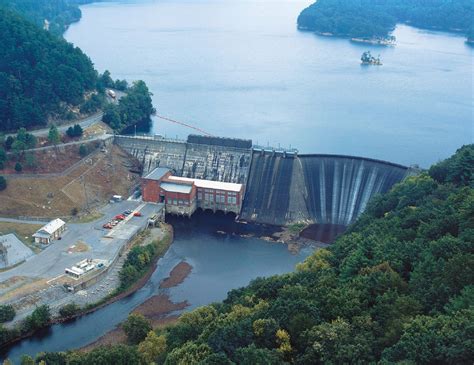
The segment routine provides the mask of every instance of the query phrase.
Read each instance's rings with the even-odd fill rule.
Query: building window
[[[177,199],[174,199],[173,201],[173,205],[177,205]]]
[[[230,197],[230,195],[227,199],[228,204],[233,204],[235,205],[237,200],[236,197]]]

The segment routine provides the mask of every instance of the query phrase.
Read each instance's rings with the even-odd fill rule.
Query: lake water
[[[81,347],[92,342],[112,329],[126,318],[129,312],[149,298],[157,294],[166,293],[173,302],[187,301],[190,305],[186,310],[225,299],[229,290],[247,285],[251,279],[294,271],[295,265],[313,252],[313,248],[305,247],[297,254],[290,253],[286,245],[267,242],[258,238],[243,238],[235,234],[236,230],[247,233],[252,232],[264,234],[265,227],[242,226],[238,229],[231,216],[215,215],[198,213],[191,219],[172,218],[171,222],[175,229],[175,240],[163,258],[159,260],[157,268],[145,286],[132,295],[88,315],[82,317],[70,323],[55,325],[33,337],[20,342],[6,352],[0,352],[0,361],[7,356],[18,365],[21,354],[34,355],[42,351],[61,351]],[[170,271],[181,261],[185,261],[193,267],[191,274],[178,286],[167,289],[159,289],[159,282],[169,276]]]
[[[423,168],[450,155],[463,144],[473,143],[473,48],[465,44],[463,36],[399,26],[395,32],[398,42],[397,47],[381,47],[356,44],[344,39],[322,37],[296,30],[296,17],[312,0],[247,0],[135,0],[92,4],[82,7],[83,19],[70,28],[65,37],[87,53],[100,71],[109,69],[115,78],[144,79],[154,94],[153,100],[159,114],[194,125],[214,135],[251,138],[254,143],[297,147],[303,153],[329,153],[365,156],[405,164],[420,164]],[[152,132],[170,137],[185,137],[194,131],[156,118]],[[384,66],[362,67],[359,60],[365,49],[381,56]]]

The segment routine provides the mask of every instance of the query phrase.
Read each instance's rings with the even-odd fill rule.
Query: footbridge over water
[[[315,154],[305,154],[299,155],[294,151],[280,151],[269,149],[253,148],[250,140],[201,136],[189,136],[187,141],[148,136],[116,136],[115,142],[142,162],[145,174],[156,167],[166,167],[172,169],[175,175],[186,177],[244,184],[246,192],[240,216],[241,220],[278,225],[301,221],[316,223],[347,225],[353,222],[364,210],[370,198],[376,194],[386,192],[395,184],[401,181],[410,173],[410,169],[401,165],[373,159],[350,156]]]

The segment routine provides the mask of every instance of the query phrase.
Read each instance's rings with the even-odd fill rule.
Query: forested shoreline
[[[138,125],[145,130],[150,127],[151,121],[150,117],[154,112],[149,90],[143,81],[137,81],[130,88],[125,80],[113,81],[109,72],[99,75],[90,59],[78,48],[67,42],[59,35],[50,30],[41,29],[40,19],[51,12],[67,22],[73,18],[62,16],[67,13],[66,9],[79,9],[73,5],[87,0],[76,1],[56,0],[52,2],[40,1],[34,6],[32,0],[8,0],[0,5],[0,80],[0,132],[15,132],[22,127],[28,129],[47,125],[53,122],[73,120],[106,108],[105,119],[116,131],[121,132],[132,125]],[[127,94],[115,103],[106,98],[106,87],[123,91]]]
[[[101,0],[2,0],[0,5],[15,11],[38,26],[44,27],[46,21],[48,22],[49,30],[54,34],[61,36],[68,27],[71,24],[80,20],[82,15],[78,5],[85,4]]]
[[[329,249],[320,249],[298,266],[294,273],[253,280],[249,286],[230,291],[226,300],[183,314],[176,325],[149,331],[150,327],[143,317],[135,327],[127,345],[101,347],[86,353],[72,351],[60,353],[41,353],[35,362],[45,361],[48,365],[151,364],[229,364],[263,365],[268,364],[295,364],[302,365],[356,363],[453,364],[471,364],[474,353],[472,342],[472,325],[474,318],[474,145],[467,145],[458,150],[452,157],[431,167],[428,172],[408,178],[386,194],[373,199],[361,217]]]
[[[0,63],[0,131],[13,131],[21,127],[29,127],[45,125],[49,116],[55,115],[59,118],[68,119],[68,105],[80,105],[84,100],[85,93],[95,90],[98,78],[91,61],[80,49],[53,35],[40,29],[12,11],[0,8]]]
[[[466,35],[470,41],[474,38],[474,25],[472,20],[474,16],[474,3],[469,0],[434,0],[430,1],[418,0],[388,0],[384,1],[368,0],[349,1],[345,0],[319,0],[300,12],[297,22],[300,29],[309,30],[324,34],[348,37],[372,39],[377,38],[387,38],[394,29],[397,23],[404,23],[421,28],[460,32]]]

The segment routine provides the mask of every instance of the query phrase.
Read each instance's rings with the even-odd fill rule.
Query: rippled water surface
[[[404,164],[419,164],[424,167],[451,154],[463,144],[473,142],[473,48],[465,44],[463,36],[399,26],[395,32],[398,42],[396,47],[387,48],[356,44],[344,39],[322,37],[296,30],[296,15],[312,1],[236,0],[181,0],[135,1],[92,4],[82,7],[83,19],[66,33],[66,38],[82,48],[91,58],[100,70],[109,69],[114,77],[146,80],[154,95],[154,102],[160,114],[190,123],[216,135],[250,138],[261,144],[293,146],[306,153],[329,153],[367,156]],[[185,137],[194,131],[157,119],[152,130],[161,135]],[[380,67],[361,67],[359,60],[362,52],[370,49],[375,55],[380,54],[384,64]]]

